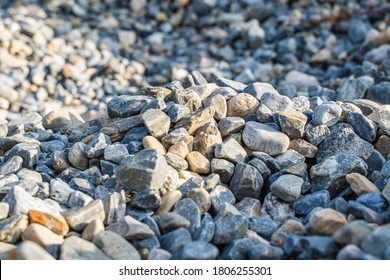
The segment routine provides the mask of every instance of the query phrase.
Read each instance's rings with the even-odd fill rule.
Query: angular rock
[[[352,190],[358,195],[362,195],[371,192],[380,192],[380,190],[370,181],[365,177],[358,173],[351,173],[346,175],[346,179],[347,181],[350,185]]]
[[[307,226],[312,235],[331,235],[337,230],[341,227],[347,224],[346,218],[340,213],[333,209],[329,208],[325,208],[315,212],[310,218]]]
[[[154,232],[147,225],[140,222],[136,220],[130,216],[126,215],[123,220],[121,220],[113,224],[109,225],[106,229],[108,231],[112,231],[118,234],[124,238],[128,240],[139,239],[145,239],[154,236]]]
[[[330,203],[330,199],[329,192],[325,190],[321,191],[317,191],[300,197],[294,202],[293,207],[294,210],[296,214],[300,216],[304,216],[311,212],[314,208],[319,207],[324,208]]]
[[[175,128],[179,128],[183,127],[187,130],[190,135],[193,135],[197,130],[198,129],[204,125],[213,121],[213,117],[215,113],[215,108],[211,106],[194,112],[188,117],[185,117],[176,123]]]
[[[369,119],[362,114],[360,113],[352,112],[350,113],[349,113],[347,117],[346,122],[352,126],[355,133],[364,140],[370,143],[371,143],[376,139],[377,131],[377,126]]]
[[[104,154],[105,149],[110,145],[111,145],[111,141],[109,137],[102,133],[98,133],[85,147],[85,156],[89,158],[96,158]]]
[[[61,251],[60,258],[62,260],[109,260],[110,258],[100,250],[97,246],[90,242],[76,236],[72,236],[67,238],[66,238],[64,242],[61,247]]]
[[[199,152],[203,155],[208,159],[211,159],[214,155],[214,150],[216,146],[217,145],[221,143],[222,143],[222,138],[220,132],[219,132],[217,127],[213,124],[210,123],[203,126],[197,131],[193,140],[193,150]]]
[[[145,149],[154,149],[158,150],[161,154],[165,155],[166,153],[166,149],[155,137],[148,135],[142,138],[142,144]]]
[[[96,200],[77,211],[70,211],[63,214],[69,226],[74,230],[80,232],[85,229],[88,224],[95,219],[99,219],[104,221],[105,217],[104,207],[101,200]]]
[[[309,143],[302,139],[295,139],[291,141],[289,146],[288,149],[294,150],[300,154],[307,158],[313,158],[316,156],[318,149],[317,147]]]
[[[256,98],[249,94],[245,93],[241,93],[230,99],[227,103],[227,116],[230,117],[244,117],[249,114],[255,114],[257,109],[258,108],[260,103],[259,102]]]
[[[322,125],[331,126],[335,125],[339,120],[341,116],[342,110],[340,106],[336,104],[330,103],[323,103],[315,108],[314,110],[313,119],[313,125],[316,126]]]
[[[245,216],[237,215],[227,216],[217,220],[215,223],[215,231],[213,239],[213,243],[218,245],[223,244],[227,244],[236,239],[242,238],[245,235],[248,228],[248,220]]]
[[[301,193],[301,189],[304,182],[305,181],[301,178],[297,176],[289,174],[287,174],[279,177],[276,181],[271,184],[270,189],[274,195],[283,200],[287,202],[293,202],[298,199]]]
[[[307,121],[307,117],[302,113],[294,111],[283,111],[278,113],[278,118],[282,131],[290,137],[294,139],[302,138],[304,135],[305,129],[305,125]]]
[[[168,133],[170,126],[170,120],[168,116],[163,112],[161,110],[155,109],[150,109],[148,110],[142,114],[142,119],[143,117],[144,124],[147,128],[152,136],[159,139],[160,138],[164,136]]]
[[[9,243],[16,243],[20,238],[24,230],[27,228],[28,224],[28,220],[27,216],[23,215],[14,215],[6,219],[0,221],[0,241],[1,241]]]
[[[16,173],[22,169],[23,165],[23,158],[22,158],[19,156],[12,156],[14,157],[10,157],[0,168],[0,175],[6,175],[12,173]]]
[[[143,96],[129,96],[123,95],[116,97],[112,98],[107,104],[109,117],[113,118],[118,117],[124,118],[133,116],[138,115],[143,108],[150,102],[153,100],[151,97]]]
[[[126,210],[126,206],[125,195],[123,191],[121,193],[115,192],[110,195],[105,205],[105,215],[104,224],[109,225],[121,220],[124,218]]]
[[[161,246],[161,248],[166,250],[172,253],[180,248],[191,241],[191,236],[188,230],[183,228],[179,228],[177,229],[169,232],[161,236],[159,239]]]
[[[259,198],[263,185],[263,179],[261,175],[256,168],[250,165],[243,163],[238,163],[235,168],[235,170],[232,178],[229,187],[237,199],[241,200],[246,197],[255,198]]]
[[[7,161],[13,157],[18,156],[22,158],[23,160],[23,167],[31,169],[36,165],[37,165],[39,157],[40,151],[40,150],[39,146],[33,144],[19,143],[21,144],[17,144],[5,153],[4,158]]]
[[[218,258],[219,252],[218,248],[212,244],[202,241],[191,241],[180,248],[173,253],[171,259],[176,260],[214,260]]]
[[[105,229],[103,221],[99,219],[95,219],[89,223],[85,228],[82,233],[81,237],[86,240],[88,241],[92,241],[96,236],[103,232],[104,232]]]
[[[64,133],[68,131],[68,129],[81,125],[85,122],[84,121],[81,117],[76,114],[63,110],[57,110],[49,113],[45,116],[43,117],[42,121],[42,125],[43,125],[45,129],[51,129],[55,132],[60,132]]]
[[[159,192],[156,190],[149,189],[145,189],[137,193],[131,200],[131,206],[136,207],[142,209],[146,211],[151,211],[156,209],[160,207],[161,203],[161,198]]]
[[[93,243],[97,245],[107,256],[114,260],[140,260],[141,258],[139,254],[132,244],[119,235],[111,231],[104,231],[93,238]]]
[[[166,213],[160,216],[158,216],[157,221],[158,224],[160,229],[163,234],[181,227],[184,228],[188,229],[190,226],[190,221],[185,218],[181,215],[177,213],[173,212],[169,212],[171,213]]]
[[[59,235],[63,236],[67,234],[69,230],[69,226],[68,225],[63,217],[64,216],[56,216],[49,213],[47,213],[35,210],[30,210],[28,214],[29,220],[30,218],[30,223],[36,223],[44,226],[49,229],[53,232]]]
[[[32,223],[24,230],[22,234],[22,238],[24,241],[27,240],[34,242],[43,247],[59,245],[63,243],[64,242],[64,238],[54,233],[49,229],[46,227],[36,223]]]

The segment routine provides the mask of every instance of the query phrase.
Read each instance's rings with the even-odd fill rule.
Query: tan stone
[[[192,151],[194,152],[189,153],[186,158],[189,165],[189,169],[194,172],[201,174],[206,174],[210,173],[210,161],[204,156],[200,153],[196,151]]]
[[[168,152],[172,153],[181,157],[181,158],[185,158],[188,155],[189,151],[188,146],[184,140],[182,140],[173,145],[168,149]]]
[[[352,190],[358,195],[360,195],[372,192],[380,192],[380,190],[370,181],[365,177],[362,175],[358,173],[351,173],[346,175],[346,179],[347,181],[350,185]]]
[[[22,239],[24,240],[28,240],[34,242],[43,247],[62,244],[64,241],[63,237],[54,233],[46,227],[40,224],[34,223],[32,223],[26,228],[22,234]]]
[[[207,124],[199,129],[196,134],[194,138],[194,143],[193,148],[194,150],[199,152],[203,155],[210,160],[213,157],[214,153],[215,146],[221,143],[222,143],[222,139],[221,134],[216,126],[216,125],[209,123],[211,124]]]
[[[164,146],[160,143],[161,142],[154,137],[149,135],[143,138],[142,143],[145,149],[152,148],[150,149],[155,149],[157,150],[164,155],[166,154],[166,150]]]
[[[83,230],[82,235],[81,237],[86,240],[91,241],[98,235],[105,230],[104,224],[102,220],[98,219],[95,219],[87,225],[85,229]]]
[[[157,210],[155,214],[156,215],[161,215],[165,213],[168,213],[176,203],[177,202],[181,199],[182,195],[180,191],[176,190],[168,192],[164,195],[163,195],[160,207]]]
[[[311,218],[307,226],[312,235],[331,235],[337,230],[344,225],[348,223],[345,217],[340,213],[333,209],[329,208],[325,208],[314,213]]]
[[[211,106],[206,108],[198,110],[191,114],[191,116],[183,118],[178,122],[176,123],[175,128],[178,128],[183,127],[187,130],[190,135],[193,135],[196,131],[198,129],[204,125],[213,121],[214,121],[215,108]]]
[[[374,146],[376,150],[378,150],[384,158],[388,158],[387,157],[390,153],[390,137],[386,135],[382,135],[378,140]]]
[[[301,154],[307,158],[313,158],[316,156],[318,149],[317,147],[309,143],[302,139],[295,139],[291,141],[288,149],[291,149],[296,151]]]
[[[198,206],[202,213],[207,212],[211,206],[211,197],[209,193],[209,192],[202,188],[197,188],[188,192],[187,196],[194,201]]]
[[[245,93],[241,93],[236,96],[230,99],[227,104],[227,116],[230,117],[244,117],[249,114],[255,114],[258,107],[259,107],[260,103],[256,98],[249,94]]]
[[[56,216],[52,214],[47,213],[36,210],[30,210],[28,214],[31,223],[35,223],[40,224],[46,227],[55,233],[59,235],[65,235],[69,232],[69,227],[65,220],[63,216]]]
[[[290,219],[283,223],[284,224],[280,227],[272,234],[271,239],[271,243],[276,246],[281,247],[283,246],[286,239],[289,234],[294,233],[304,233],[304,227],[302,223],[296,220],[292,219]]]

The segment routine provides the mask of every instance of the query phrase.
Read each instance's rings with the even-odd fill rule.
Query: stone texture
[[[1,254],[0,255],[0,259],[5,260],[54,260],[53,256],[51,255],[45,250],[40,246],[33,242],[29,241],[24,241],[20,243],[18,247],[10,250]]]
[[[64,241],[63,237],[56,234],[46,227],[36,223],[32,223],[23,231],[22,235],[22,239],[24,240],[28,240],[34,242],[43,247],[59,245],[63,243]]]
[[[346,175],[346,179],[347,181],[350,185],[352,190],[358,195],[367,194],[365,193],[374,192],[380,192],[380,190],[370,181],[365,177],[358,173],[351,173]]]
[[[315,212],[310,218],[307,226],[310,232],[314,235],[331,235],[337,230],[341,227],[347,224],[346,218],[340,213],[330,208],[325,208]]]
[[[245,93],[241,93],[236,96],[230,99],[227,103],[227,116],[230,117],[243,117],[249,114],[255,114],[258,107],[260,103],[256,98],[249,94]]]
[[[155,109],[150,109],[148,110],[142,114],[142,119],[143,117],[144,124],[148,129],[151,135],[156,138],[160,138],[164,136],[168,133],[170,126],[170,120],[168,116],[163,112],[161,110]]]
[[[263,185],[263,179],[261,175],[256,168],[247,164],[243,163],[238,163],[235,168],[235,170],[229,186],[230,190],[232,191],[236,198],[240,200],[246,197],[254,198],[258,198],[262,189]]]
[[[76,236],[73,236],[66,238],[64,242],[61,247],[60,259],[63,260],[109,260],[110,258],[100,250],[97,246],[90,242]]]
[[[49,213],[47,213],[35,210],[30,210],[28,214],[29,220],[30,218],[30,223],[36,223],[42,225],[46,227],[55,233],[59,235],[63,236],[67,234],[69,230],[69,226],[68,225],[63,217],[64,216],[56,216]]]
[[[220,219],[215,222],[215,231],[213,239],[213,243],[218,245],[221,244],[227,244],[236,239],[243,237],[245,235],[248,228],[248,221],[246,217],[239,215],[234,215],[232,216],[228,216]]]
[[[28,220],[27,216],[23,215],[14,215],[6,219],[0,221],[0,241],[6,242],[9,243],[15,243],[20,239],[21,235],[28,225]]]
[[[67,130],[73,127],[81,125],[85,122],[84,121],[81,117],[76,114],[63,110],[57,110],[49,113],[47,115],[43,117],[42,121],[42,125],[47,129],[51,129],[55,132],[67,132]]]
[[[298,199],[301,193],[301,189],[304,182],[305,181],[301,178],[297,176],[289,174],[287,174],[279,177],[276,181],[271,184],[270,189],[277,197],[287,202],[293,202],[297,199]]]
[[[128,240],[137,239],[145,239],[150,237],[154,235],[154,232],[147,225],[140,222],[136,220],[130,216],[126,215],[123,220],[117,221],[117,222],[110,225],[105,229],[108,231],[112,231],[118,234],[124,238]]]
[[[215,149],[215,156],[216,158],[225,159],[234,163],[245,162],[247,161],[248,157],[247,153],[244,149],[236,140],[232,138],[222,143],[217,145]]]
[[[104,231],[99,234],[93,239],[93,243],[97,245],[107,256],[114,260],[140,260],[141,258],[139,254],[132,244],[127,241],[122,237],[114,232],[108,231]]]
[[[210,163],[208,159],[203,155],[196,151],[192,151],[194,152],[190,152],[187,156],[186,159],[189,165],[189,169],[194,172],[201,174],[208,174],[210,171]]]
[[[307,121],[307,117],[302,113],[294,111],[281,111],[283,112],[279,112],[278,117],[279,121],[282,131],[290,137],[294,139],[302,138],[304,135],[305,129],[305,125]]]
[[[105,217],[104,207],[101,200],[96,200],[77,211],[70,211],[63,214],[68,224],[73,230],[81,232],[89,223],[95,219],[99,219],[104,221]]]

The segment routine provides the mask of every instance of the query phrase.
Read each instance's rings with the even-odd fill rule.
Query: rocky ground
[[[390,6],[384,1],[266,1],[183,0],[169,1],[26,0],[0,2],[0,259],[361,259],[390,259]]]

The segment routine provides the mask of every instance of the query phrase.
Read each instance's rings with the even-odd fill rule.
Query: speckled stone
[[[283,111],[278,114],[278,118],[282,131],[290,137],[294,139],[302,138],[304,135],[305,129],[305,125],[307,121],[307,117],[302,113],[294,111]]]
[[[220,144],[216,145],[215,150],[215,156],[216,158],[225,159],[229,161],[234,163],[245,162],[249,159],[247,153],[241,145],[234,139],[230,138],[230,139]]]
[[[242,238],[245,235],[248,228],[248,220],[245,216],[237,215],[227,216],[217,220],[215,223],[215,231],[213,239],[213,244],[227,244],[236,239]]]
[[[324,208],[324,209],[317,211],[311,216],[307,225],[310,232],[314,235],[331,235],[338,229],[343,226],[347,224],[346,218],[340,213],[333,209],[329,208]]]
[[[212,203],[212,207],[215,212],[219,212],[224,202],[225,203],[234,204],[236,200],[236,199],[233,193],[227,188],[221,185],[217,185],[210,193]]]
[[[301,189],[304,182],[305,181],[301,178],[297,176],[289,174],[288,174],[280,176],[276,181],[271,184],[270,189],[275,195],[276,196],[283,200],[287,202],[293,202],[297,199],[298,199],[301,193]]]
[[[229,186],[230,189],[236,197],[236,198],[240,200],[246,197],[258,198],[262,189],[263,185],[263,179],[261,175],[256,168],[247,164],[243,163],[238,163],[235,168],[235,170]]]

